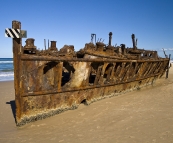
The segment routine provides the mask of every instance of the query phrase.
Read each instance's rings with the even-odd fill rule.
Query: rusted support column
[[[118,77],[117,81],[119,81],[117,82],[121,81],[122,76],[124,72],[126,63],[122,62],[121,65],[121,69],[119,74]]]
[[[117,63],[113,63],[113,65],[110,77],[110,82],[113,83],[114,81],[114,77],[115,79],[114,74],[115,70],[114,72],[116,64]]]
[[[153,73],[156,74],[154,73],[158,73],[158,69],[161,67],[162,63],[163,62],[158,62],[156,69]]]
[[[123,72],[121,76],[121,81],[126,81],[124,79],[130,66],[129,65],[128,66],[126,62],[126,66],[124,68]]]
[[[135,67],[132,73],[132,78],[136,77],[136,71],[137,73],[139,63],[135,63]]]
[[[152,67],[153,62],[152,64],[152,62],[150,63],[149,64],[147,67],[146,71],[144,72],[144,76],[147,76],[148,74],[148,73]]]
[[[115,84],[118,80],[118,76],[121,70],[121,69],[120,65],[118,65],[116,70],[114,74]]]
[[[155,62],[154,61],[153,66],[149,72],[148,75],[153,74],[154,71],[157,67],[157,63]]]
[[[152,72],[153,75],[157,69],[160,65],[160,62],[156,62],[156,65],[153,71]]]
[[[106,82],[108,82],[109,84],[110,80],[110,79],[113,67],[112,66],[110,67],[109,68],[107,72],[107,75]]]
[[[144,77],[144,73],[147,69],[147,64],[145,63],[139,63],[136,68],[134,78],[135,76],[135,79],[143,78]]]
[[[100,77],[101,75],[101,71],[103,66],[102,65],[98,67],[95,79],[94,81],[94,85],[97,85]]]
[[[142,75],[143,77],[146,72],[148,68],[149,67],[148,62],[145,62],[142,67],[141,73],[141,77]]]
[[[123,81],[127,81],[129,78],[129,74],[132,67],[132,62],[130,62],[129,67],[127,69],[123,79],[125,80]]]
[[[138,63],[134,62],[135,63],[132,62],[131,68],[129,70],[129,75],[128,80],[131,80],[133,77],[133,73],[137,67],[138,65]]]
[[[153,65],[152,61],[147,68],[147,69],[144,74],[144,77],[148,75],[149,72],[153,66]]]
[[[138,65],[135,72],[135,78],[139,79],[141,74],[140,75],[141,69],[141,67],[144,65],[142,63],[138,64]]]
[[[101,75],[99,81],[100,86],[101,85],[104,84],[103,78],[105,73],[105,70],[109,63],[104,63],[103,67],[102,68]]]
[[[150,68],[152,63],[146,63],[147,65],[145,68],[144,72],[143,73],[144,78],[145,77],[147,73]]]
[[[55,83],[53,84],[57,85],[57,89],[59,89],[56,91],[61,91],[62,77],[62,76],[63,62],[59,62],[54,69],[54,81]]]
[[[13,57],[14,73],[14,80],[15,96],[16,112],[16,121],[18,121],[19,120],[21,116],[22,106],[21,107],[22,101],[20,91],[20,78],[21,74],[20,76],[21,70],[21,54],[22,48],[21,50],[22,45],[22,41],[21,38],[13,38]],[[12,21],[12,28],[15,29],[21,29],[21,22],[17,21],[13,20],[15,21]]]
[[[88,63],[90,67],[88,71],[88,75],[87,78],[85,82],[85,86],[89,86],[89,80],[91,73],[91,63]]]

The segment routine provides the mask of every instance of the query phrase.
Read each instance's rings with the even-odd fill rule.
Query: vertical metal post
[[[169,54],[169,60],[166,71],[166,78],[168,78],[169,70],[170,66],[170,62],[171,54]]]
[[[133,49],[134,50],[136,50],[136,46],[135,39],[135,35],[133,33],[132,36],[130,37],[132,37]]]
[[[14,73],[14,80],[15,96],[16,112],[16,120],[17,122],[19,118],[20,120],[21,112],[21,101],[22,103],[20,92],[20,81],[21,65],[21,53],[22,39],[20,38],[13,38],[13,57]],[[13,20],[15,21],[12,21],[12,28],[15,29],[21,29],[21,22],[17,21]]]
[[[46,39],[44,39],[44,43],[45,49],[46,51]],[[49,48],[49,47],[48,46],[48,48]]]
[[[57,73],[56,77],[55,77],[58,84],[58,91],[61,91],[62,77],[63,63],[64,62],[61,62],[57,65],[58,69]]]
[[[93,39],[95,36],[95,45],[96,43],[96,34],[91,34],[91,43],[93,43]]]
[[[109,35],[109,44],[111,47],[112,36],[112,32],[110,32]]]

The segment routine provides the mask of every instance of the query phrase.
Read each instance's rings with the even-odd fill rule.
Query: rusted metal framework
[[[56,41],[51,41],[51,46],[44,50],[38,50],[34,44],[34,39],[30,38],[26,40],[26,45],[23,47],[20,39],[13,38],[14,71],[15,96],[16,110],[16,121],[18,126],[20,126],[30,122],[46,118],[70,109],[76,109],[81,102],[88,104],[101,99],[117,95],[129,91],[134,90],[153,83],[158,78],[162,76],[168,68],[170,58],[159,58],[156,51],[152,51],[140,49],[137,48],[137,39],[135,43],[135,36],[133,33],[132,36],[133,48],[126,48],[124,43],[119,46],[111,46],[112,32],[109,32],[109,43],[107,45],[102,42],[93,43],[93,39],[96,34],[92,34],[90,43],[85,44],[85,47],[77,52],[74,51],[74,45],[66,45],[62,48],[59,51],[56,46]],[[21,23],[18,21],[12,21],[12,28],[17,29],[21,29]]]

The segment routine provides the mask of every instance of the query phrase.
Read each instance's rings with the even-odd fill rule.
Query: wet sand
[[[14,99],[14,92],[13,81],[5,82],[0,82],[0,143],[12,142],[17,143],[21,142],[32,143],[40,142],[45,143],[49,142],[64,143],[173,143],[173,67],[170,70],[169,78],[165,80],[165,76],[158,80],[157,80],[155,84],[142,89],[99,101],[87,106],[81,104],[78,109],[67,111],[61,114],[43,120],[28,124],[22,127],[16,127],[13,113],[15,108]]]

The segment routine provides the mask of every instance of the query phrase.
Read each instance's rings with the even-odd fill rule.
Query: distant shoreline
[[[14,82],[14,80],[7,80],[3,81],[0,81],[0,83],[7,82]]]

